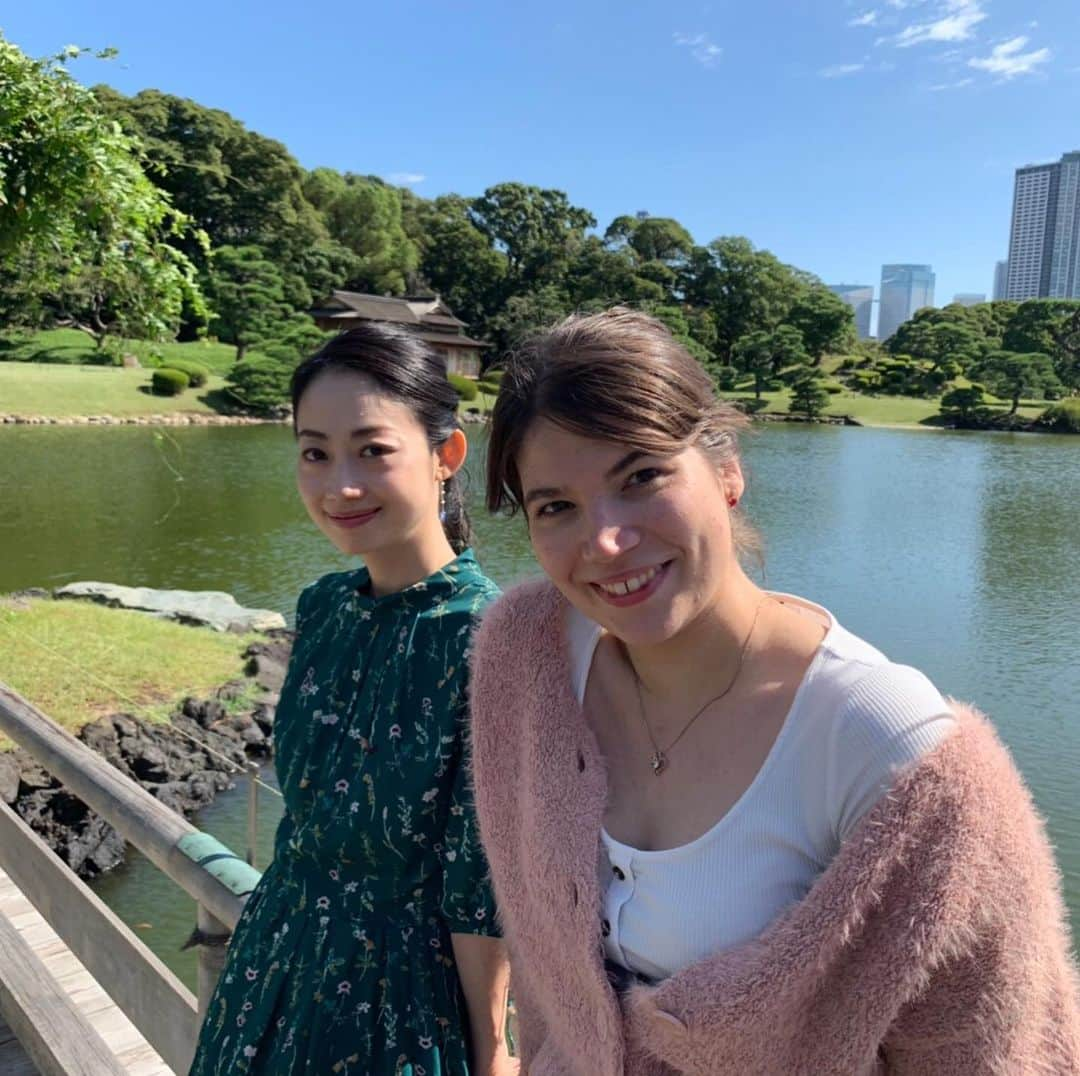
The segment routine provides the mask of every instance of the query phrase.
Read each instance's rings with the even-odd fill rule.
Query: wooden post
[[[247,854],[246,859],[249,866],[256,868],[258,830],[257,820],[258,804],[258,782],[259,772],[256,766],[249,769],[248,778]]]
[[[197,982],[198,1013],[200,1026],[206,1016],[212,995],[224,967],[226,956],[226,941],[230,931],[203,906],[199,903],[197,911],[197,931],[201,936],[198,947]]]

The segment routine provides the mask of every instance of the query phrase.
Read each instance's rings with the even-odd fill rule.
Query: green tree
[[[640,264],[658,262],[669,266],[682,264],[692,251],[694,246],[692,238],[687,230],[674,219],[648,216],[642,217],[624,215],[616,218],[608,227],[604,236],[605,242],[614,249],[627,248],[632,250]]]
[[[814,283],[794,302],[787,319],[801,334],[803,343],[814,365],[818,364],[826,352],[841,351],[855,343],[854,314],[852,307],[823,285]]]
[[[791,326],[782,326],[772,331],[759,330],[747,334],[738,341],[732,353],[734,365],[745,372],[752,374],[754,378],[755,398],[760,400],[762,391],[766,388],[770,380],[778,375],[781,370],[787,367],[805,365],[810,361],[798,330]]]
[[[507,267],[505,254],[494,249],[490,240],[475,224],[470,211],[471,201],[458,195],[444,195],[430,201],[423,200],[409,192],[403,198],[403,225],[419,252],[419,274],[422,281],[442,297],[458,317],[464,320],[474,334],[487,335],[490,321],[502,304]]]
[[[568,315],[572,308],[569,300],[564,291],[554,285],[539,286],[525,294],[511,297],[500,312],[491,319],[492,332],[499,340],[504,342],[503,347],[513,347],[523,339],[538,331],[549,327]]]
[[[318,168],[306,176],[303,185],[304,194],[321,215],[331,237],[356,256],[352,276],[344,283],[348,288],[377,294],[404,294],[410,278],[419,265],[419,252],[403,226],[401,192],[377,177],[342,174],[327,168]]]
[[[129,98],[107,86],[96,86],[93,91],[103,109],[143,145],[145,169],[156,185],[170,195],[174,205],[206,232],[212,246],[259,246],[281,271],[287,298],[296,310],[309,307],[312,293],[323,295],[346,278],[350,263],[350,253],[332,241],[317,211],[303,195],[304,171],[282,143],[251,131],[228,113],[149,88]],[[201,268],[205,268],[205,252],[190,240],[179,237],[173,241]]]
[[[943,416],[962,425],[967,425],[974,419],[986,415],[987,409],[983,385],[976,383],[967,386],[954,388],[942,396],[940,403],[940,411]]]
[[[720,363],[728,362],[737,341],[748,334],[759,331],[771,331],[783,323],[804,286],[791,269],[769,252],[755,249],[748,239],[740,237],[725,237],[713,241],[707,248],[694,248],[682,273],[681,291],[690,305],[708,310],[713,317],[716,330],[715,354]]]
[[[1073,300],[1029,300],[1020,304],[1005,330],[1002,346],[1004,350],[1025,353],[1041,353],[1051,356],[1060,380],[1073,390],[1080,389],[1080,302]]]
[[[100,346],[109,333],[159,338],[174,334],[184,306],[205,312],[192,263],[183,253],[169,246],[169,240],[187,235],[200,242],[190,223],[146,177],[139,164],[139,146],[114,123],[103,117],[92,93],[73,80],[64,65],[81,51],[73,46],[57,57],[34,61],[0,36],[0,305],[7,320],[27,324],[67,324],[88,332]]]
[[[662,303],[667,295],[662,285],[638,275],[636,261],[625,251],[612,251],[596,236],[585,237],[568,262],[565,275],[565,287],[573,306],[598,305],[607,306],[623,303],[638,304],[644,302]]]
[[[519,295],[539,285],[560,285],[570,260],[583,241],[586,229],[596,226],[595,218],[586,210],[573,206],[562,191],[545,189],[509,181],[490,187],[471,204],[473,223],[506,258],[504,296]]]
[[[823,379],[819,371],[809,369],[801,372],[792,384],[789,410],[794,413],[804,413],[811,419],[816,419],[829,404],[829,394],[825,388]]]
[[[205,289],[214,309],[211,329],[221,340],[236,345],[236,361],[242,360],[248,348],[261,339],[272,337],[289,314],[289,307],[286,302],[283,276],[279,268],[255,245],[236,247],[225,245],[214,250],[205,278]]]
[[[1009,414],[1016,414],[1021,397],[1038,395],[1061,387],[1050,359],[1047,355],[1039,353],[1018,353],[1006,351],[997,351],[989,354],[978,366],[977,373],[995,395],[1009,399],[1011,403]]]

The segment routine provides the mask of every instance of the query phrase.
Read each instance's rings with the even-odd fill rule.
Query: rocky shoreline
[[[167,723],[152,723],[120,711],[83,726],[77,737],[170,808],[187,817],[205,806],[253,764],[270,758],[274,716],[294,634],[278,628],[245,649],[245,677],[223,685],[208,699],[185,698]],[[0,798],[12,807],[73,870],[85,879],[122,864],[127,846],[114,829],[65,789],[24,750],[0,753]]]

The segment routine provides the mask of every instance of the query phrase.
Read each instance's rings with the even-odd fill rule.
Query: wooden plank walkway
[[[0,870],[0,915],[16,930],[82,1015],[91,1025],[122,1068],[132,1076],[173,1076],[173,1072],[57,935],[4,871]],[[21,1050],[8,1053],[14,1040],[9,1028],[0,1015],[0,1076],[33,1076],[37,1071]]]

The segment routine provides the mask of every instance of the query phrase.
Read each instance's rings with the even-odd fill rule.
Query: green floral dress
[[[285,804],[272,862],[249,901],[229,948],[228,961],[202,1029],[191,1076],[267,1073],[357,1076],[468,1076],[467,1019],[453,960],[450,933],[495,934],[494,910],[463,762],[468,647],[475,618],[497,593],[468,550],[432,576],[397,593],[374,599],[366,569],[329,575],[304,590],[297,607],[297,635],[275,722],[276,764]]]

